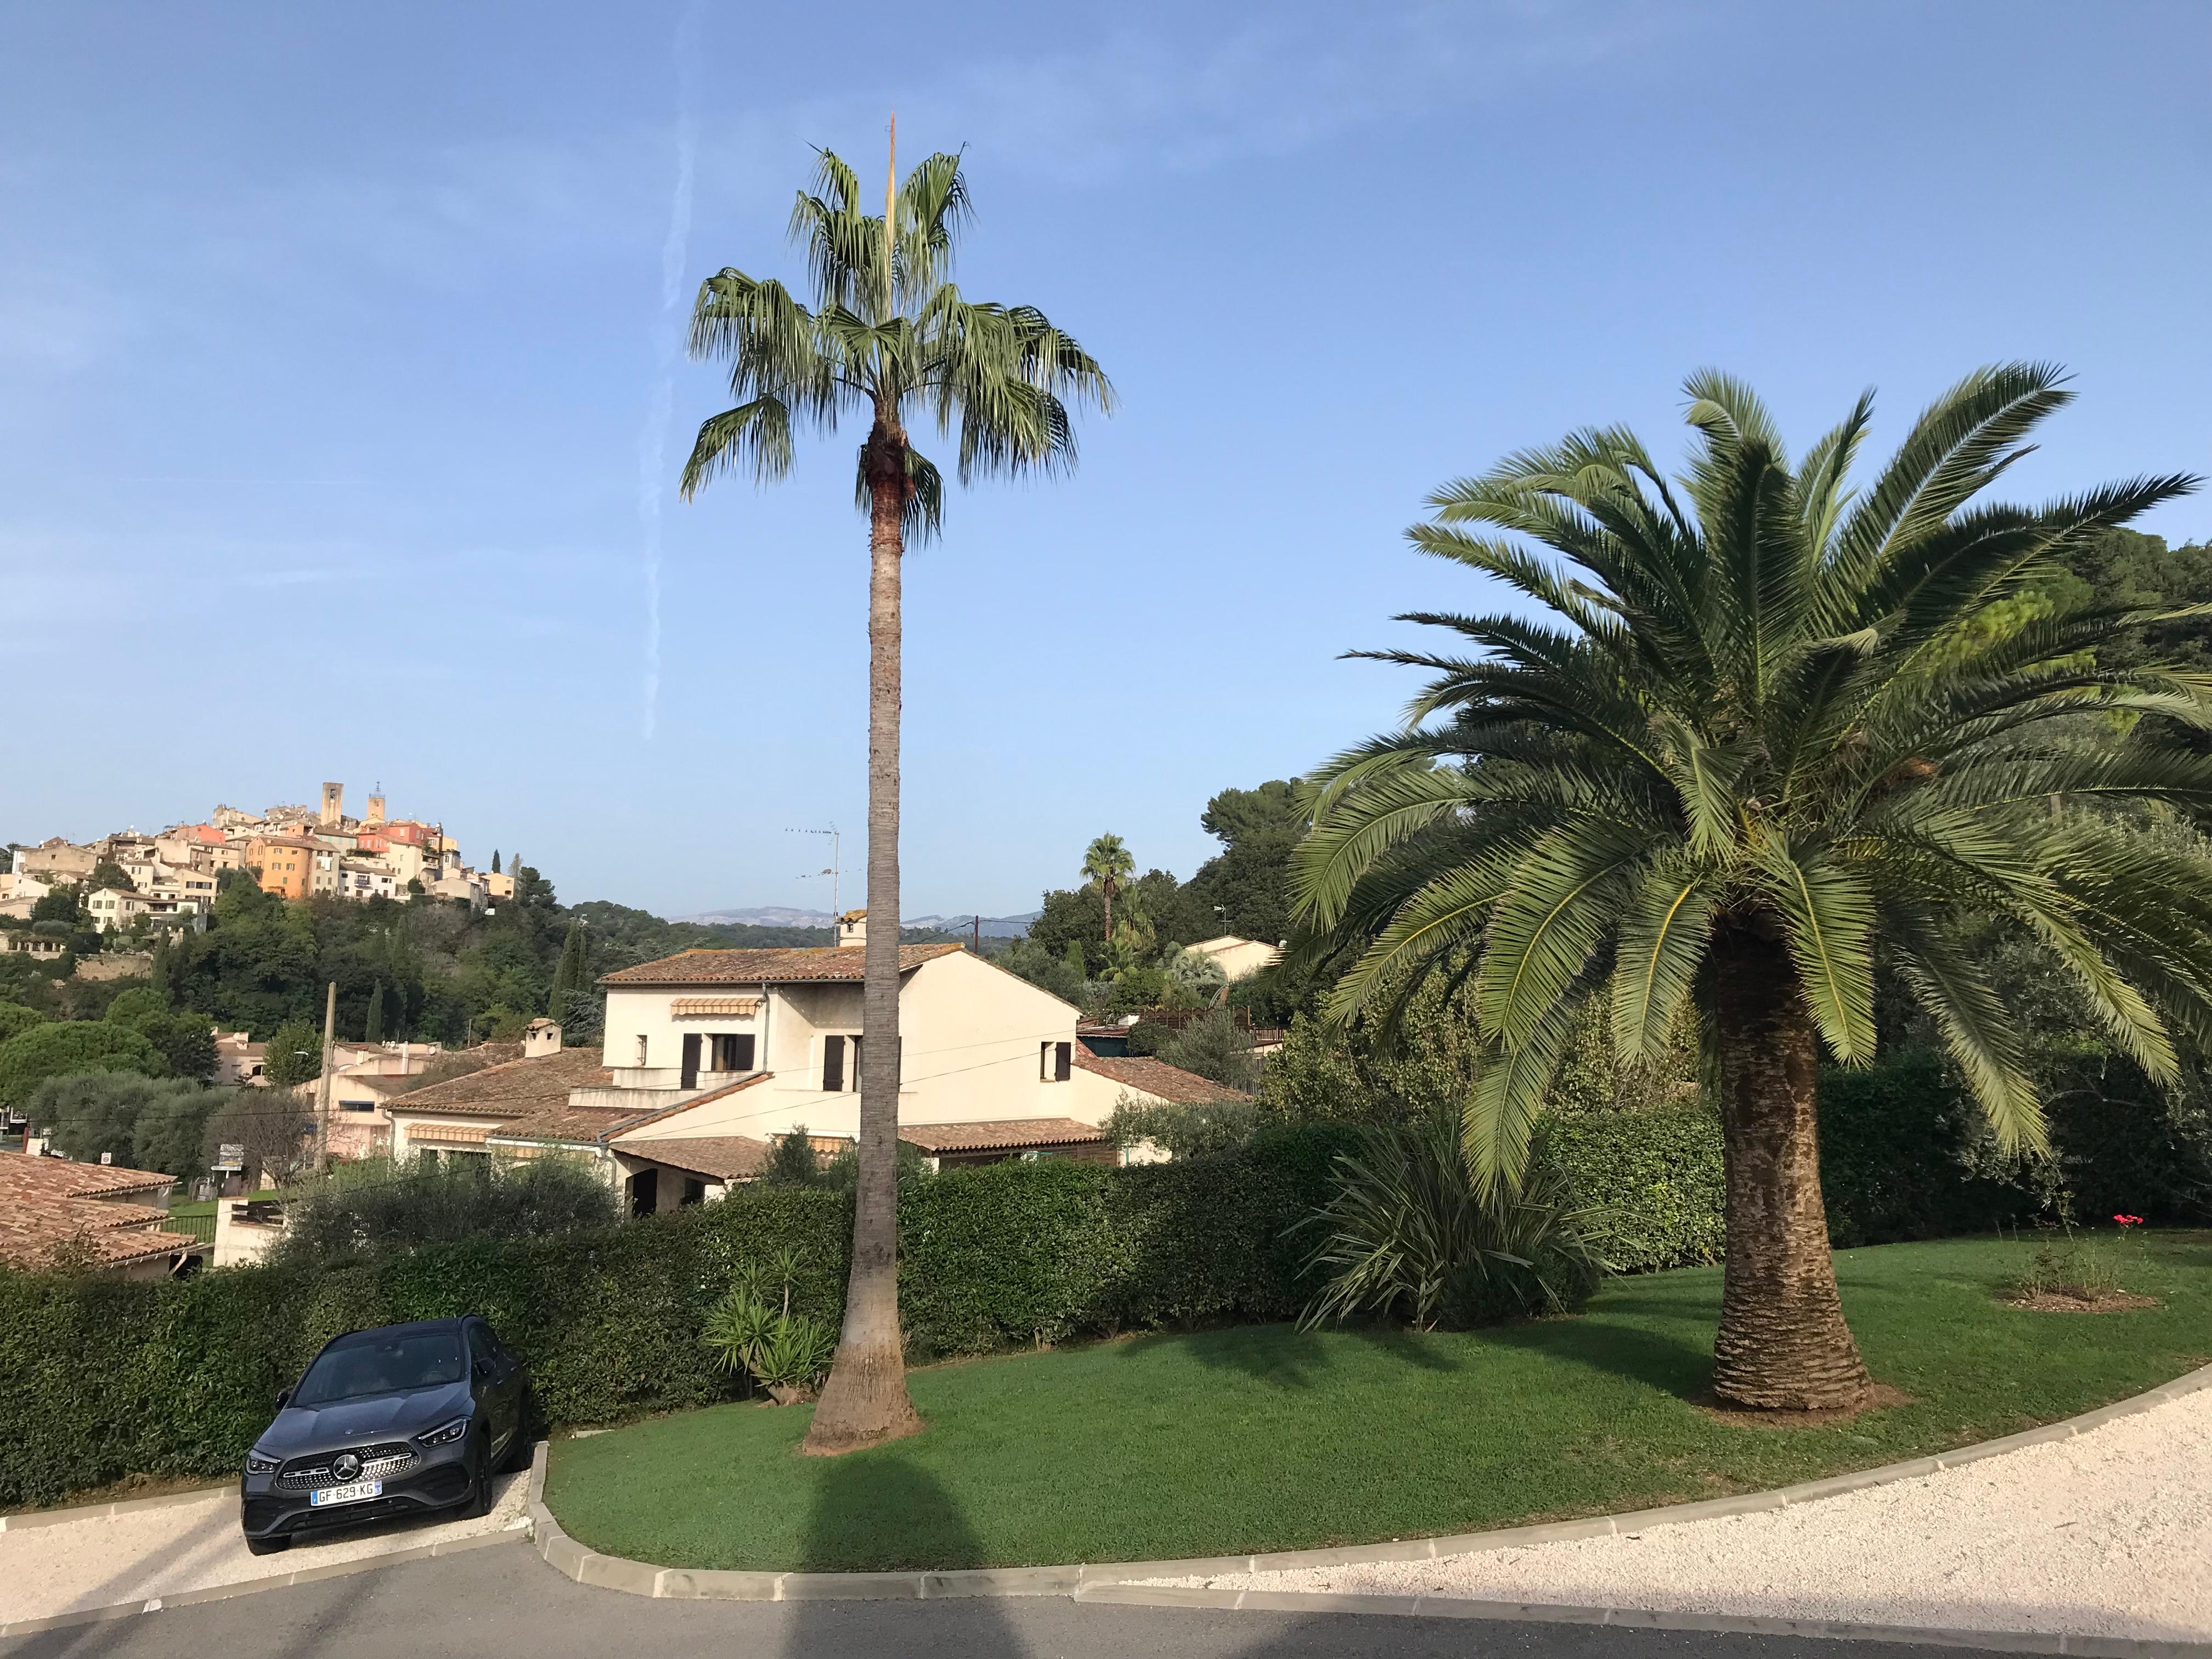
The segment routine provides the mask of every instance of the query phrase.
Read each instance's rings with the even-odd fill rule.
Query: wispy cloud
[[[697,87],[700,33],[703,21],[703,0],[691,0],[678,21],[673,43],[678,86],[676,132],[676,168],[667,230],[663,241],[661,301],[654,327],[657,379],[638,444],[638,498],[645,616],[641,736],[651,742],[657,732],[661,666],[662,505],[667,485],[665,472],[680,325],[678,309],[687,271],[698,143]]]

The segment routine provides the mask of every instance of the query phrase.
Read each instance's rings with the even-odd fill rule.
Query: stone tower
[[[343,819],[343,782],[326,781],[322,784],[320,825],[327,829],[336,829]]]
[[[381,825],[386,820],[386,797],[380,793],[368,796],[364,824],[372,826]]]

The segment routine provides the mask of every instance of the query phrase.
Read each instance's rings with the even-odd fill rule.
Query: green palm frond
[[[896,191],[897,219],[887,258],[883,213],[871,213],[857,174],[836,154],[822,150],[811,188],[797,194],[790,220],[790,237],[805,250],[811,306],[779,283],[728,268],[705,281],[694,307],[689,342],[693,356],[726,362],[735,407],[703,425],[683,477],[686,498],[721,473],[744,467],[766,483],[787,472],[795,426],[826,432],[845,414],[864,415],[872,428],[856,471],[856,501],[869,505],[869,446],[885,445],[892,477],[903,472],[902,530],[917,540],[933,537],[941,524],[944,485],[937,465],[913,452],[906,436],[910,419],[929,419],[956,444],[960,478],[1064,469],[1075,460],[1074,410],[1114,408],[1113,387],[1098,363],[1036,307],[969,301],[950,280],[961,231],[971,210],[958,155],[933,154],[910,171]]]

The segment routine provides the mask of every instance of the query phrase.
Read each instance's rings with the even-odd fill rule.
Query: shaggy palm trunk
[[[867,884],[868,926],[865,941],[860,1115],[852,1261],[842,1327],[834,1364],[802,1449],[811,1455],[831,1455],[882,1443],[921,1430],[906,1385],[897,1301],[896,1183],[900,903],[898,847],[900,797],[902,514],[907,489],[902,434],[879,419],[871,434],[862,463],[871,497],[870,659]]]
[[[1723,1310],[1715,1346],[1714,1392],[1727,1402],[1758,1408],[1801,1410],[1850,1407],[1864,1399],[1871,1382],[1838,1304],[1820,1178],[1816,1127],[1818,1042],[1779,929],[1753,919],[1716,929],[1711,956],[1717,1034],[1720,1053],[1726,1184],[1726,1241]]]

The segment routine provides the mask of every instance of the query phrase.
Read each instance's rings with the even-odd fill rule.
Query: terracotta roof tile
[[[550,1140],[592,1143],[638,1119],[641,1112],[617,1108],[564,1106],[532,1114],[497,1124],[489,1133],[500,1140]]]
[[[1076,1066],[1158,1098],[1182,1104],[1202,1104],[1243,1101],[1251,1097],[1242,1092],[1150,1057],[1100,1057],[1079,1042],[1073,1060]]]
[[[497,1064],[444,1082],[392,1097],[386,1103],[387,1111],[465,1114],[513,1118],[565,1108],[572,1087],[613,1087],[613,1074],[602,1066],[598,1048],[576,1048]]]
[[[15,1154],[0,1154],[0,1261],[33,1270],[51,1265],[56,1249],[82,1237],[99,1266],[112,1267],[143,1258],[193,1249],[195,1239],[161,1230],[167,1212],[149,1206],[91,1196],[94,1193],[131,1193],[173,1184],[173,1178],[163,1174]]]
[[[1106,1138],[1098,1127],[1068,1118],[909,1125],[900,1126],[899,1139],[932,1154],[1103,1143]]]
[[[724,1182],[754,1177],[765,1167],[771,1149],[766,1141],[742,1136],[668,1138],[627,1142],[618,1148],[627,1154]]]
[[[694,950],[605,975],[599,983],[614,987],[781,982],[858,981],[863,977],[864,946],[743,950]],[[967,947],[956,943],[901,945],[899,951],[901,973],[910,971],[927,961],[962,951]]]

